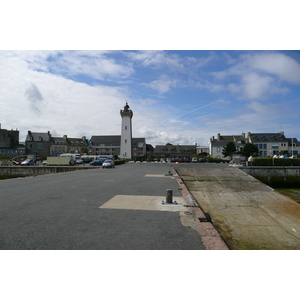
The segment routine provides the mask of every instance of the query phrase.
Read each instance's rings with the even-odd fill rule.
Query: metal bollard
[[[172,203],[172,189],[166,189],[166,203]]]

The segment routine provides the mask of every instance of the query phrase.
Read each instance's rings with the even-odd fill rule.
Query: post
[[[166,203],[172,203],[172,189],[167,189],[166,192]]]

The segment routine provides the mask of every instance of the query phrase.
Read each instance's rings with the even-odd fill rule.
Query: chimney
[[[217,136],[217,140],[220,141],[220,133],[218,133]]]

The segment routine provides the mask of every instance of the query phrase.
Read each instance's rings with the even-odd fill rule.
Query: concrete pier
[[[196,201],[204,212],[210,214],[214,226],[218,231],[225,242],[230,249],[279,249],[300,249],[300,205],[249,175],[239,169],[219,164],[198,164],[190,167],[177,165],[176,169]]]

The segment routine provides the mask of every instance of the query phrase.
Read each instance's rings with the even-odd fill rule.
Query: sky
[[[127,102],[133,111],[133,137],[145,137],[147,142],[154,146],[167,143],[208,145],[209,138],[219,133],[226,135],[253,132],[277,132],[284,131],[287,137],[300,137],[300,51],[285,51],[265,50],[261,51],[231,50],[116,50],[110,51],[92,50],[0,50],[0,101],[1,105],[0,118],[1,127],[5,129],[18,129],[20,133],[20,141],[24,141],[28,130],[35,132],[51,132],[52,136],[85,137],[89,138],[93,135],[119,135],[121,131],[121,122],[120,111]]]

